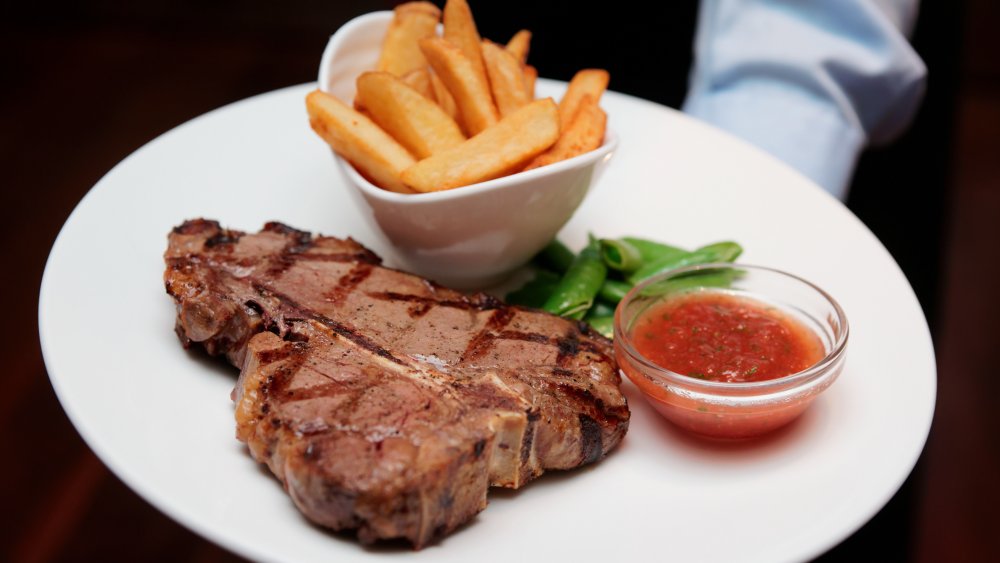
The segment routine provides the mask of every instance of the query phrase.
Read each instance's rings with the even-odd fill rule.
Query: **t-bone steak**
[[[486,507],[488,486],[517,488],[549,469],[570,469],[602,459],[624,438],[630,416],[609,341],[584,325],[535,310],[507,305],[485,294],[465,295],[411,274],[380,266],[380,258],[354,240],[317,236],[272,222],[256,235],[224,229],[215,220],[187,220],[169,234],[165,276],[166,291],[176,300],[176,331],[185,347],[198,343],[211,355],[223,355],[242,371],[233,394],[238,439],[281,480],[296,506],[312,521],[335,530],[356,530],[361,542],[403,537],[418,548],[455,529]]]

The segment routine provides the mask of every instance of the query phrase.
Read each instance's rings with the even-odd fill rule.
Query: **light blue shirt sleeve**
[[[843,201],[858,157],[865,144],[887,142],[906,129],[922,99],[926,77],[926,67],[905,39],[916,19],[917,0],[703,0],[700,8],[691,81],[683,111],[750,141],[800,171]]]

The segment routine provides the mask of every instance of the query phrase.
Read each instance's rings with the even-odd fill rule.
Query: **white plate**
[[[817,283],[840,300],[853,329],[845,373],[797,424],[758,444],[724,445],[694,440],[669,426],[625,383],[633,416],[627,439],[607,460],[586,469],[545,477],[518,492],[491,491],[490,504],[471,524],[423,551],[361,548],[354,540],[310,526],[297,512],[276,479],[253,462],[235,436],[230,393],[237,371],[182,349],[173,332],[174,308],[162,285],[162,257],[169,229],[190,217],[216,218],[229,227],[255,231],[271,219],[328,235],[351,236],[381,252],[377,238],[358,216],[326,147],[308,128],[303,99],[313,85],[302,85],[251,98],[202,116],[156,139],[120,163],[90,191],[65,224],[51,252],[40,292],[40,332],[46,365],[60,401],[87,443],[117,475],[154,505],[193,530],[248,558],[290,561],[352,561],[387,555],[434,561],[505,560],[637,560],[654,556],[703,561],[788,561],[812,558],[851,534],[883,506],[911,471],[928,433],[935,399],[935,363],[928,328],[911,288],[886,250],[849,211],[801,176],[758,150],[668,108],[612,92],[602,101],[622,140],[618,156],[561,236],[572,246],[582,246],[588,231],[604,236],[636,234],[691,247],[721,239],[736,239],[747,248],[741,261],[786,269]],[[558,91],[558,83],[542,81],[542,92]]]

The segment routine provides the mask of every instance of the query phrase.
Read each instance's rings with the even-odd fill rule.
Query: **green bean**
[[[678,256],[667,254],[659,259],[645,264],[626,279],[633,284],[663,272],[686,266],[714,262],[733,262],[742,252],[742,247],[735,242],[727,241],[703,246],[691,252]]]
[[[657,296],[684,291],[696,287],[708,287],[725,288],[730,287],[731,283],[742,275],[744,271],[737,268],[713,268],[702,271],[694,271],[653,284],[641,292],[645,296]]]
[[[704,262],[692,262],[692,264],[698,263],[719,262],[734,262],[744,250],[738,243],[730,241],[725,241],[707,245],[697,249],[691,254],[705,254]],[[701,260],[700,255],[697,259]]]
[[[639,251],[640,257],[643,263],[649,262],[662,259],[666,256],[679,256],[689,253],[685,250],[674,246],[664,244],[654,241],[632,237],[626,237],[621,239]]]
[[[565,273],[573,262],[575,255],[570,249],[557,239],[554,239],[536,255],[534,259],[535,263],[542,267],[553,271],[559,274]]]
[[[615,312],[615,306],[600,300],[597,300],[587,313],[584,319],[586,320],[592,317],[613,316]]]
[[[610,304],[617,304],[628,292],[633,286],[633,284],[623,281],[611,279],[606,279],[599,290],[598,295],[602,300]]]
[[[535,269],[535,276],[522,287],[508,294],[505,299],[507,303],[540,309],[559,283],[561,276],[551,271],[542,269]]]
[[[566,317],[580,320],[594,303],[594,299],[607,275],[607,268],[601,257],[599,241],[591,236],[590,243],[577,255],[553,292],[543,306],[546,311]]]
[[[585,319],[592,329],[608,338],[613,338],[614,326],[614,316],[596,316],[594,317],[590,317]]]
[[[609,268],[626,273],[634,271],[641,266],[643,262],[639,250],[629,243],[619,239],[601,239],[601,251],[602,257],[605,263]]]

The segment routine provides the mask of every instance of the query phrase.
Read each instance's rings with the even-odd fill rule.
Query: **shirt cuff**
[[[782,160],[818,184],[835,197],[842,201],[846,199],[848,187],[858,156],[866,140],[864,133],[847,122],[837,111],[834,105],[825,103],[813,94],[780,84],[759,82],[716,91],[693,92],[684,105],[685,112],[742,138]]]

